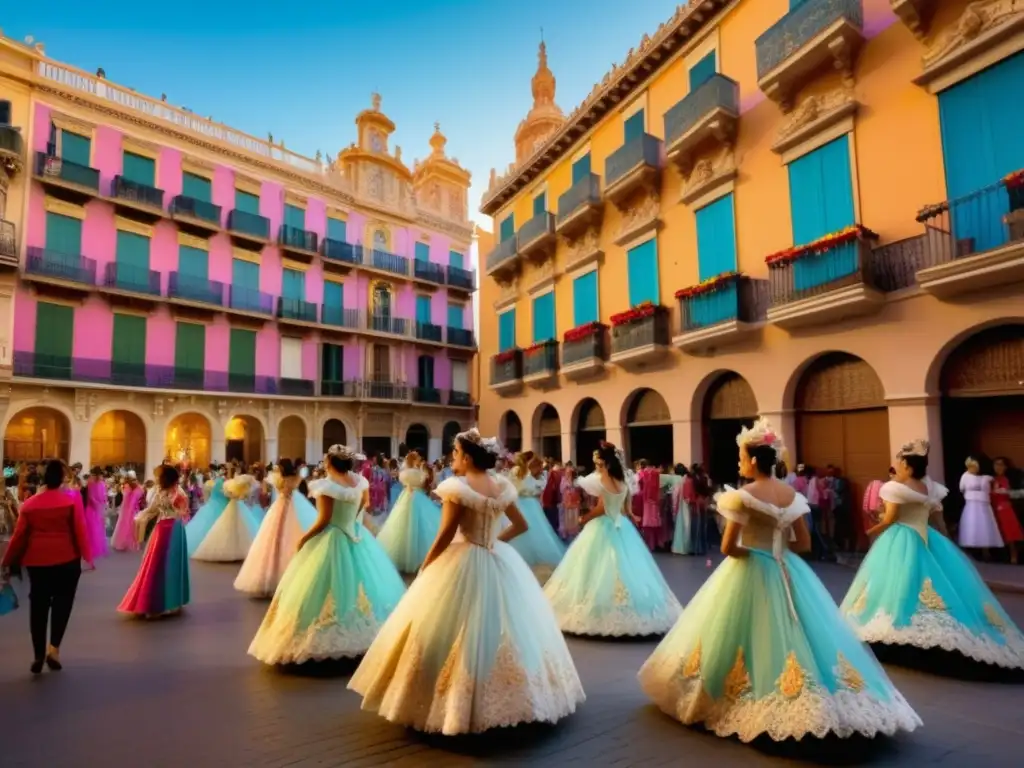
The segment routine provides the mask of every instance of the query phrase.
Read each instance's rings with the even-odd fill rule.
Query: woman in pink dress
[[[560,491],[562,501],[560,523],[560,534],[563,539],[570,541],[574,539],[579,532],[579,524],[582,495],[580,489],[576,484],[576,472],[574,467],[570,464],[565,467],[562,478]]]
[[[90,472],[85,491],[85,514],[86,530],[90,545],[90,550],[94,560],[98,558],[107,556],[109,552],[106,534],[106,523],[105,518],[107,499],[107,488],[102,476],[102,470],[96,465]]]
[[[1007,468],[1007,461],[1003,458],[998,458],[993,461],[994,477],[992,483],[991,501],[1000,533],[1010,553],[1010,561],[1013,565],[1019,562],[1019,550],[1021,542],[1024,538],[1024,531],[1014,509],[1010,494],[1011,487],[1009,479],[1006,474]]]
[[[128,471],[127,479],[122,491],[123,495],[122,503],[111,541],[111,547],[116,551],[136,551],[141,547],[136,535],[134,519],[136,514],[143,509],[146,491],[138,482],[135,471]]]
[[[640,496],[642,500],[642,508],[641,523],[643,538],[649,550],[653,552],[661,545],[662,533],[662,524],[660,506],[660,473],[656,468],[648,466],[646,461],[641,460],[639,478]]]

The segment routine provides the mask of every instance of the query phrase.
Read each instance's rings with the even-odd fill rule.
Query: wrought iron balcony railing
[[[611,350],[613,355],[653,346],[667,346],[670,340],[669,325],[669,315],[665,307],[655,306],[653,314],[638,318],[613,327],[612,332]]]
[[[120,175],[116,175],[113,180],[111,188],[111,196],[117,199],[158,208],[163,209],[164,190],[127,179]]]
[[[17,265],[19,257],[14,223],[6,220],[0,220],[0,261],[9,264]]]
[[[715,73],[666,112],[664,116],[665,132],[665,144],[670,146],[678,139],[686,134],[704,118],[715,110],[723,110],[735,115],[739,116],[739,87],[737,82],[724,75]]]
[[[442,398],[441,390],[433,387],[417,387],[413,389],[413,401],[426,404],[441,404]]]
[[[491,386],[497,386],[521,381],[523,374],[523,362],[522,349],[512,349],[491,357]]]
[[[318,245],[317,233],[288,225],[282,224],[279,229],[278,244],[284,248],[300,250],[310,252],[316,252]]]
[[[221,223],[221,206],[199,199],[184,195],[178,195],[172,199],[170,210],[171,216],[185,216],[200,220],[219,227]]]
[[[321,242],[321,255],[326,259],[334,261],[342,262],[353,265],[357,265],[361,263],[361,247],[345,242],[325,238]]]
[[[447,343],[453,345],[465,347],[476,347],[473,331],[467,329],[447,326]]]
[[[606,186],[611,186],[640,166],[644,166],[655,169],[660,167],[661,141],[654,136],[644,133],[625,143],[607,158],[606,165]]]
[[[592,332],[585,336],[571,340],[562,341],[562,366],[567,367],[594,359],[607,360],[608,352],[608,332],[606,326],[598,324],[592,327]]]
[[[103,283],[104,287],[141,294],[145,294],[156,297],[161,295],[161,273],[144,267],[118,262],[113,262],[105,264]]]
[[[168,290],[168,297],[178,299],[199,302],[217,306],[223,306],[225,293],[225,284],[219,281],[211,280],[206,277],[191,275],[177,271],[169,273]]]
[[[321,308],[321,324],[353,329],[358,329],[362,327],[360,312],[355,309],[348,309],[338,306],[332,306],[324,304]]]
[[[270,240],[270,222],[268,218],[260,215],[237,209],[233,209],[228,214],[227,227],[230,231],[264,240]]]
[[[97,264],[95,260],[84,257],[80,255],[68,254],[35,246],[27,247],[26,272],[31,275],[54,278],[87,285],[96,285],[97,277]]]
[[[591,173],[574,183],[569,190],[559,197],[558,204],[558,220],[561,221],[567,218],[584,206],[601,205],[600,175]]]
[[[442,265],[427,261],[417,260],[413,260],[414,270],[414,277],[441,285],[445,284],[445,269]]]
[[[455,407],[470,407],[472,402],[470,393],[456,390],[451,390],[448,394],[448,405]]]
[[[425,341],[441,343],[443,332],[442,326],[426,322],[417,322],[415,330],[416,338]]]
[[[797,5],[791,4],[791,10],[777,22],[758,37],[755,43],[758,80],[769,74],[838,20],[845,18],[859,28],[863,26],[863,15],[862,0],[805,0]]]
[[[523,354],[523,376],[527,377],[549,375],[557,373],[559,365],[559,343],[554,339],[526,350]]]
[[[475,286],[474,272],[457,266],[449,265],[445,267],[446,273],[446,281],[449,286],[469,291],[474,290]]]
[[[283,319],[314,323],[318,322],[318,317],[317,304],[299,299],[279,297],[277,308],[277,317]]]
[[[97,193],[99,192],[99,170],[57,157],[46,152],[36,152],[36,159],[35,174],[45,179],[53,179],[61,181],[91,190]]]
[[[769,299],[768,281],[741,276],[715,291],[694,296],[679,298],[680,320],[680,330],[684,333],[730,321],[745,323],[763,322],[766,318]]]
[[[275,298],[271,295],[258,290],[235,285],[229,286],[228,306],[232,309],[269,315],[273,315],[275,306]]]

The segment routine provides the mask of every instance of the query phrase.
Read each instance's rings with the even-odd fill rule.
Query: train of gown
[[[440,510],[422,489],[426,474],[419,469],[403,469],[399,476],[403,489],[399,498],[377,535],[377,540],[400,572],[408,574],[418,571],[437,535],[440,525]]]
[[[189,555],[192,559],[211,562],[239,562],[245,559],[259,530],[260,520],[245,502],[236,497],[240,495],[240,484],[236,479],[226,481],[220,478],[215,482],[208,501],[199,509],[186,526],[186,535]]]
[[[921,494],[901,483],[890,481],[882,487],[880,495],[883,500],[900,505],[900,518],[875,541],[861,565],[841,606],[842,611],[862,640],[867,642],[941,649],[959,653],[976,661],[1008,668],[1024,668],[1024,636],[990,590],[967,555],[949,539],[928,526],[928,514],[945,497],[947,489],[927,478],[928,495]]]
[[[418,576],[373,643],[348,686],[363,696],[363,706],[394,722],[422,731],[456,735],[536,721],[555,722],[571,714],[585,697],[571,657],[548,604],[535,577],[520,555],[508,544],[496,540],[503,511],[517,498],[515,488],[507,479],[495,477],[501,492],[495,499],[479,495],[461,478],[450,478],[439,485],[437,495],[462,507],[461,536]]]
[[[700,723],[720,737],[736,736],[746,743],[764,734],[777,741],[814,737],[888,734],[922,725],[918,716],[890,681],[868,647],[861,643],[845,622],[828,592],[808,565],[785,547],[783,536],[809,508],[800,495],[785,510],[769,505],[742,491],[730,491],[719,498],[719,509],[726,518],[744,526],[741,538],[747,556],[727,558],[712,574],[639,672],[641,687],[663,712],[687,725]]]
[[[268,597],[273,595],[295,553],[301,536],[314,525],[318,517],[317,510],[299,491],[295,490],[287,495],[278,492],[263,521],[234,583],[236,590],[255,597]]]

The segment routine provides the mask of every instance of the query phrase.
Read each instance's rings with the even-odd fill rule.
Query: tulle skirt
[[[1024,668],[1024,636],[989,589],[968,557],[946,537],[931,528],[927,529],[927,541],[912,527],[896,523],[882,534],[868,552],[841,606],[843,613],[863,641],[956,651],[976,661],[1011,668]]]
[[[355,540],[351,539],[338,527],[331,525],[304,545],[289,564],[260,627],[249,648],[248,653],[267,665],[288,664],[359,656],[369,648],[380,628],[405,593],[405,586],[400,575],[375,539],[357,522]]]
[[[422,490],[405,488],[377,535],[378,542],[401,573],[415,573],[419,569],[436,537],[440,526],[440,510]]]
[[[959,522],[958,541],[961,547],[971,548],[1004,547],[1004,542],[997,525],[993,509],[989,501],[978,501],[968,500],[965,505]]]
[[[141,547],[138,539],[134,520],[137,510],[127,510],[123,504],[118,508],[118,516],[111,539],[111,548],[116,551],[135,551]]]
[[[304,532],[310,529],[317,520],[317,511],[301,493],[294,492],[288,497],[279,495],[267,513],[234,583],[235,589],[254,597],[268,597],[273,595],[288,565],[296,552],[298,544]]]
[[[551,573],[561,561],[566,551],[566,547],[549,522],[537,498],[528,496],[518,498],[517,506],[528,525],[527,531],[513,539],[510,543],[532,569],[542,583],[547,580]]]
[[[136,615],[157,615],[178,610],[187,605],[190,599],[190,582],[185,527],[180,519],[165,519],[157,522],[148,543],[138,572],[117,610]]]
[[[680,614],[681,607],[632,522],[603,515],[586,524],[545,586],[544,591],[552,606],[561,629],[572,634],[606,636],[643,636],[663,633],[669,630]]]
[[[245,559],[260,527],[260,520],[243,501],[212,497],[190,521],[186,527],[189,556],[197,560],[213,562],[237,562]]]
[[[827,591],[806,563],[790,552],[783,555],[793,603],[787,595],[786,574],[769,552],[750,550],[745,558],[729,558],[713,573],[638,673],[643,691],[667,714],[685,724],[701,723],[720,737],[736,735],[745,743],[765,734],[776,741],[831,734],[846,737],[859,733],[868,737],[916,728],[922,723],[869,651],[846,625]]]
[[[534,574],[511,546],[497,541],[492,550],[463,541],[454,543],[415,580],[399,606],[385,624],[348,685],[364,697],[362,708],[375,711],[389,721],[422,731],[457,735],[533,721],[554,722],[571,714],[585,698],[573,661]]]

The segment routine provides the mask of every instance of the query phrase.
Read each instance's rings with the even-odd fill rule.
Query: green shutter
[[[416,300],[416,319],[417,323],[431,323],[431,297],[426,295],[417,295]]]
[[[464,309],[462,305],[456,304],[449,304],[447,310],[447,322],[449,328],[463,329]]]
[[[301,301],[305,301],[305,272],[284,268],[282,278],[282,296],[287,299]]]
[[[185,275],[191,278],[198,284],[199,280],[207,281],[209,272],[209,253],[203,250],[181,245],[179,249],[179,261],[178,270],[180,275]]]
[[[337,242],[347,242],[347,225],[346,221],[334,218],[328,217],[327,222],[326,237]]]
[[[304,230],[305,228],[305,210],[296,206],[285,204],[284,211],[284,222],[287,226]]]
[[[464,255],[460,252],[453,250],[449,252],[449,265],[460,269],[464,269]]]
[[[125,151],[123,157],[122,177],[130,181],[149,186],[155,188],[155,160],[151,158]]]
[[[434,358],[431,356],[423,355],[418,358],[418,384],[421,389],[434,389]]]
[[[499,224],[499,242],[503,242],[511,238],[515,235],[515,223],[514,214],[510,214]]]
[[[210,180],[201,176],[183,171],[182,186],[182,194],[195,199],[207,202],[212,202],[212,186]]]
[[[322,363],[321,380],[327,382],[339,382],[343,381],[343,366],[344,346],[326,343],[322,345]]]
[[[231,328],[230,333],[229,362],[229,375],[255,377],[256,331],[245,329]]]
[[[118,230],[116,244],[116,275],[117,287],[145,292],[149,292],[150,284],[149,264],[150,260],[150,238],[130,232]]]
[[[416,261],[426,262],[429,261],[429,254],[430,248],[428,244],[420,242],[415,243],[415,252],[414,256]]]
[[[629,304],[631,308],[647,302],[659,304],[658,266],[656,240],[652,239],[631,249],[627,253],[627,271]]]
[[[689,72],[689,82],[690,92],[694,91],[702,84],[715,75],[717,70],[716,63],[716,52],[713,50],[692,67]]]
[[[503,352],[511,349],[516,346],[516,315],[515,308],[512,308],[499,315],[499,352]]]
[[[624,124],[624,142],[628,142],[641,136],[644,132],[644,110],[641,109],[626,120]]]
[[[546,192],[543,192],[533,199],[533,212],[534,216],[543,214],[547,212]]]
[[[233,259],[233,285],[239,288],[243,288],[247,291],[259,291],[259,275],[260,265],[240,259]]]
[[[88,167],[90,165],[91,153],[91,139],[62,129],[61,134],[61,158],[69,162]]]
[[[324,281],[324,306],[332,308],[337,308],[339,319],[340,313],[343,308],[343,288],[342,284],[332,281]]]
[[[145,385],[146,340],[147,324],[145,316],[114,314],[111,356],[113,383]]]
[[[533,299],[532,305],[533,343],[542,343],[555,338],[555,315],[554,292],[550,291]]]
[[[59,260],[56,254],[77,257],[81,254],[82,226],[82,221],[76,218],[49,212],[45,213],[46,228],[45,249],[51,253],[46,257]]]
[[[59,360],[61,365],[69,366],[73,348],[74,311],[73,307],[38,301],[36,311],[36,323],[35,354],[39,359],[36,363],[46,366],[54,366],[54,360]]]
[[[235,209],[255,215],[260,215],[259,206],[259,196],[237,189],[235,191]]]
[[[598,321],[598,298],[597,269],[574,278],[573,285],[573,327],[578,327],[589,323]]]
[[[572,174],[572,184],[574,185],[584,179],[591,175],[591,156],[589,152],[572,164],[571,172]]]
[[[175,352],[175,374],[176,384],[182,388],[192,388],[201,389],[203,385],[205,365],[205,325],[178,321],[176,325]]]

